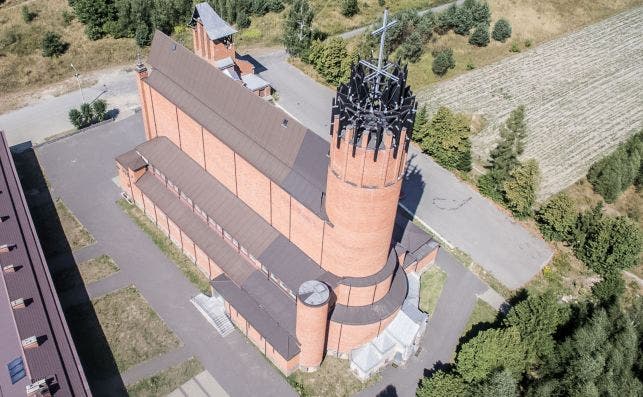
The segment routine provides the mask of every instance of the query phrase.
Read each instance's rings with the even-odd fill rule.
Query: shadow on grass
[[[70,331],[94,396],[127,396],[126,390],[119,373],[112,353],[92,305],[56,211],[55,203],[51,196],[37,157],[30,145],[21,144],[19,148],[14,148],[13,153],[14,160],[41,245],[49,266],[50,272],[63,307]]]

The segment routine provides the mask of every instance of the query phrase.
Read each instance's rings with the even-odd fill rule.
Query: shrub
[[[474,31],[469,38],[469,43],[476,46],[480,47],[484,47],[488,45],[490,41],[488,29],[487,25],[480,24],[476,26]]]
[[[467,70],[471,70],[475,69],[475,65],[472,61],[468,61],[465,67]]]
[[[80,129],[84,127],[84,121],[82,115],[79,110],[74,108],[75,109],[71,109],[68,113],[68,117],[70,121],[75,128]]]
[[[44,36],[42,42],[42,55],[45,57],[56,57],[61,55],[67,50],[68,44],[62,41],[60,35],[56,33],[52,32],[47,32]]]
[[[615,272],[607,275],[599,282],[593,285],[591,289],[593,296],[600,302],[607,303],[614,300],[618,297],[622,295],[625,289],[625,284],[621,274]]]
[[[351,17],[355,15],[359,12],[359,9],[357,0],[343,0],[341,1],[340,10],[341,14],[345,16],[346,17]]]
[[[445,49],[434,55],[432,66],[432,70],[435,75],[441,76],[445,75],[449,69],[453,69],[455,66],[455,61],[453,57],[453,52],[451,48]]]
[[[511,36],[512,30],[511,26],[507,20],[502,18],[495,22],[492,34],[493,39],[497,41],[504,42]]]
[[[103,37],[105,33],[102,27],[102,26],[95,25],[91,23],[88,23],[85,27],[85,33],[87,37],[91,40],[97,40]]]
[[[384,6],[385,4],[385,0],[378,0],[378,5],[380,6]]]
[[[29,8],[25,5],[24,4],[21,8],[21,12],[22,18],[24,22],[29,23],[34,20],[37,16],[38,15],[36,12],[29,10]]]
[[[66,11],[63,11],[62,13],[63,25],[66,26],[70,25],[72,21],[73,21],[75,17],[74,14]]]
[[[510,52],[518,53],[521,52],[519,44],[517,42],[513,42],[510,49]]]
[[[453,15],[451,20],[451,24],[454,32],[459,35],[468,35],[470,30],[474,25],[474,23],[470,9],[466,7],[459,7]]]
[[[99,99],[98,99],[93,102],[92,107],[93,112],[97,121],[102,121],[106,119],[107,112],[106,111],[107,104],[105,100]]]
[[[536,215],[536,220],[543,236],[549,240],[567,241],[571,236],[578,216],[578,213],[574,201],[564,193],[560,193],[547,201],[538,211]]]
[[[416,31],[424,42],[428,41],[431,38],[433,30],[436,25],[436,19],[434,13],[428,12],[421,16],[418,20],[416,24]]]
[[[526,39],[524,42],[524,46],[527,48],[530,48],[531,47],[533,43],[531,39]]]
[[[139,47],[143,47],[149,45],[151,41],[151,36],[150,29],[146,23],[140,21],[137,25],[135,32],[135,36],[134,37],[136,42]]]
[[[471,8],[471,17],[474,24],[483,24],[489,26],[491,19],[491,11],[488,3],[484,2],[476,1]]]
[[[286,8],[281,0],[268,0],[266,4],[269,11],[272,12],[278,13],[284,10]]]

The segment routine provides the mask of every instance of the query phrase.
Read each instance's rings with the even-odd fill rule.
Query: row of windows
[[[163,181],[170,190],[180,197],[180,199],[190,206],[196,214],[209,224],[208,225],[220,235],[248,260],[256,267],[260,269],[265,274],[278,286],[294,299],[295,299],[295,294],[286,286],[284,282],[277,278],[274,274],[269,272],[267,268],[263,265],[244,247],[229,233],[225,230],[211,218],[200,208],[182,191],[165,176],[161,171],[150,164],[150,167],[152,171],[159,179]]]

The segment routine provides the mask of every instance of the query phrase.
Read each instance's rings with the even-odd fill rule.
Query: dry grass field
[[[300,395],[310,397],[349,397],[379,381],[381,375],[377,374],[364,383],[360,381],[357,377],[353,375],[349,368],[349,361],[327,356],[317,371],[309,373],[298,371],[295,372],[288,377],[289,382]]]
[[[538,159],[542,176],[539,198],[544,198],[571,185],[585,174],[590,165],[643,126],[643,79],[643,41],[640,36],[643,29],[643,7],[637,7],[565,36],[543,44],[531,50],[428,88],[418,94],[420,103],[426,103],[431,110],[444,106],[483,118],[485,127],[473,139],[474,158],[483,162],[498,138],[498,127],[507,117],[510,111],[522,103],[526,106],[528,134],[524,157]]]
[[[95,239],[93,237],[87,230],[78,220],[75,216],[67,207],[59,197],[55,203],[56,210],[69,245],[72,250],[77,250],[95,243]]]
[[[150,397],[163,396],[167,395],[204,370],[202,365],[195,357],[190,359],[176,366],[171,367],[152,376],[144,379],[128,387],[127,391],[130,397]]]
[[[12,99],[8,94],[16,93],[27,89],[40,88],[52,83],[73,78],[72,62],[81,73],[134,61],[139,50],[133,39],[119,39],[105,38],[95,41],[89,40],[85,35],[83,25],[75,19],[66,26],[62,12],[73,13],[66,0],[46,0],[14,1],[8,0],[0,9],[0,93],[0,108],[5,108],[4,102]],[[43,57],[41,51],[41,39],[47,31],[53,31],[61,35],[63,41],[70,43],[66,53],[59,57],[51,58]],[[22,4],[28,5],[29,9],[38,14],[32,22],[26,24],[21,15]],[[76,85],[76,80],[69,80],[69,84]]]
[[[543,0],[539,1],[525,0],[488,0],[492,13],[492,27],[496,20],[503,18],[509,20],[512,26],[512,37],[503,43],[492,40],[487,47],[476,47],[468,44],[468,37],[456,35],[452,32],[442,36],[434,35],[432,42],[428,44],[421,60],[414,64],[409,64],[409,83],[417,91],[433,83],[450,79],[468,71],[467,64],[475,68],[479,68],[515,54],[510,51],[513,45],[521,52],[610,16],[643,3],[641,0]],[[449,47],[453,49],[456,66],[443,77],[439,77],[432,73],[431,68],[432,61],[431,48]]]
[[[378,4],[378,0],[362,0],[358,1],[360,12],[349,19],[340,13],[339,1],[335,0],[311,0],[310,2],[315,12],[314,27],[331,35],[341,33],[370,24],[380,16],[384,8]],[[270,13],[260,17],[251,17],[252,22],[250,27],[241,31],[237,37],[237,42],[241,47],[272,46],[280,44],[283,30],[282,29],[283,19],[289,9],[278,14]],[[389,0],[385,2],[391,12],[412,8],[423,9],[449,1],[447,0]]]

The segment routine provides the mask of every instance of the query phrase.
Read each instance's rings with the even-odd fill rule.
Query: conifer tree
[[[304,57],[309,49],[312,39],[312,22],[314,17],[314,13],[308,1],[309,0],[295,0],[284,21],[284,34],[283,41],[288,53],[295,56]]]

